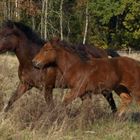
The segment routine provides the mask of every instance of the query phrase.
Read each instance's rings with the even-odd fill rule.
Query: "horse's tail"
[[[120,57],[119,53],[116,51],[112,49],[106,49],[107,53],[108,56],[115,57]]]

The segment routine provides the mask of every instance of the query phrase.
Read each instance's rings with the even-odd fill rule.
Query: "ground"
[[[139,132],[140,128],[140,117],[139,110],[140,112],[140,107],[133,102],[130,107],[125,116],[123,120],[119,120],[116,116],[112,114],[109,106],[106,101],[102,95],[94,95],[92,101],[86,101],[82,107],[80,99],[75,100],[72,104],[67,107],[66,113],[64,109],[61,105],[62,94],[62,90],[58,89],[54,89],[53,94],[54,94],[55,108],[52,110],[49,109],[45,103],[44,97],[40,91],[36,89],[32,89],[32,90],[26,93],[22,98],[15,102],[12,109],[6,114],[1,111],[0,118],[0,140],[94,140],[140,140],[140,134]],[[18,68],[18,62],[15,56],[9,54],[5,54],[0,56],[0,109],[2,110],[4,103],[6,103],[14,90],[15,90],[17,86],[19,81],[17,72]],[[130,56],[134,58],[140,60],[140,55],[136,54]],[[119,99],[114,93],[114,96],[117,106],[119,105]]]

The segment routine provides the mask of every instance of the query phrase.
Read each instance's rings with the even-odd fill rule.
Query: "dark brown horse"
[[[18,73],[20,81],[18,86],[16,90],[11,97],[8,102],[8,104],[5,108],[5,111],[9,111],[8,110],[15,101],[19,98],[27,91],[33,87],[35,87],[39,89],[44,90],[44,94],[46,102],[50,104],[52,100],[52,90],[54,87],[56,76],[56,68],[52,67],[45,69],[40,70],[33,67],[32,62],[33,57],[38,53],[41,47],[45,42],[45,41],[39,38],[36,33],[32,31],[29,27],[19,22],[6,21],[1,28],[0,33],[0,53],[6,52],[7,51],[11,51],[15,53],[17,57],[19,62],[19,66]]]
[[[66,105],[72,101],[77,97],[80,97],[84,95],[84,94],[92,91],[94,93],[101,93],[104,91],[110,91],[115,90],[119,95],[121,99],[121,105],[118,114],[120,117],[126,110],[127,106],[131,103],[132,99],[131,95],[133,95],[140,104],[140,63],[137,61],[127,57],[118,57],[109,59],[107,58],[93,58],[88,61],[85,61],[80,58],[75,52],[75,54],[70,50],[67,49],[61,44],[51,42],[47,42],[44,46],[36,56],[33,60],[34,65],[39,68],[43,68],[46,65],[52,63],[56,63],[57,66],[63,75],[65,80],[70,88],[71,88],[71,90],[65,97],[63,101],[64,104]]]
[[[34,57],[39,51],[44,44],[46,42],[40,38],[36,33],[32,31],[32,29],[25,25],[19,22],[6,21],[4,24],[1,28],[0,33],[0,53],[6,52],[7,51],[11,51],[15,53],[19,61],[19,66],[18,73],[20,81],[18,86],[16,90],[11,97],[8,102],[8,104],[5,109],[6,112],[16,100],[22,96],[25,92],[33,87],[35,87],[39,89],[44,89],[44,93],[45,99],[48,104],[52,104],[52,89],[57,86],[58,87],[63,86],[61,87],[65,87],[67,85],[63,82],[63,78],[59,78],[62,77],[58,71],[57,71],[56,67],[52,66],[54,67],[45,68],[41,70],[34,68],[32,64],[32,60]],[[89,59],[93,57],[107,57],[107,53],[104,51],[100,49],[90,47],[86,47],[82,45],[78,45],[80,46],[73,46],[70,48],[75,48],[77,54],[84,58]],[[116,111],[116,107],[111,93],[108,95],[104,94],[104,95],[108,101],[111,106],[112,111]],[[54,84],[57,83],[56,85]]]

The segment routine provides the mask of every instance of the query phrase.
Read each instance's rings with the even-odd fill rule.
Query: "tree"
[[[140,1],[138,0],[78,0],[20,0],[0,0],[1,8],[1,22],[6,19],[10,19],[22,22],[32,27],[32,28],[40,33],[42,38],[47,39],[51,38],[54,36],[60,36],[61,40],[66,39],[74,43],[81,43],[85,44],[86,43],[105,48],[112,47],[118,49],[131,47],[135,49],[140,49],[139,41],[140,39]]]

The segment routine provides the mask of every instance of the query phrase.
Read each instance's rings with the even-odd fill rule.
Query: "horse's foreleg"
[[[105,97],[109,104],[113,113],[117,111],[117,108],[114,100],[113,97],[112,93],[108,91],[103,91],[102,93],[104,97]]]
[[[135,98],[135,99],[139,106],[140,104],[140,91],[138,90],[139,91],[135,91],[132,93]]]
[[[86,92],[86,93],[80,96],[80,97],[83,103],[84,100],[92,100],[92,92]]]
[[[63,103],[65,106],[72,102],[72,101],[78,97],[84,96],[83,95],[84,93],[83,88],[77,89],[79,88],[74,88],[76,89],[73,89],[65,95],[64,100],[63,98]]]
[[[14,102],[18,99],[28,90],[29,90],[29,85],[27,84],[20,83],[17,88],[17,90],[13,93],[8,102],[8,103],[4,108],[4,112],[7,112],[11,107]]]
[[[48,106],[53,106],[54,105],[53,100],[53,92],[52,94],[53,90],[53,87],[52,86],[49,86],[45,87],[44,95],[45,99],[45,100]]]

